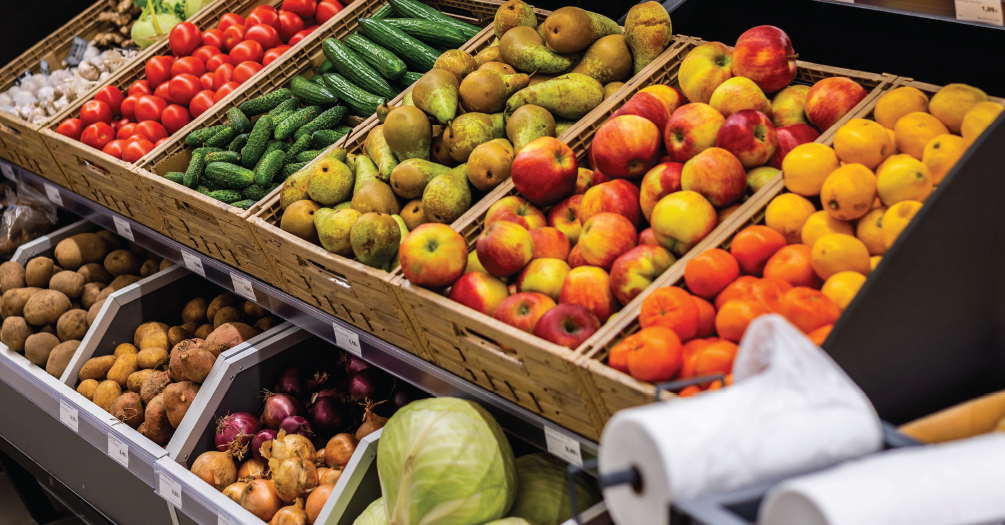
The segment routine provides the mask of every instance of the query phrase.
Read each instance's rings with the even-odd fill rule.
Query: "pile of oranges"
[[[764,224],[746,227],[734,236],[727,251],[717,247],[692,258],[684,268],[685,288],[672,286],[655,290],[642,303],[639,319],[640,330],[612,347],[607,364],[642,381],[657,382],[722,373],[729,385],[733,359],[749,322],[761,315],[778,312],[820,346],[882,257],[969,146],[1002,111],[1002,105],[989,101],[983,91],[963,84],[949,84],[929,99],[921,90],[904,86],[888,92],[876,103],[872,120],[854,119],[836,130],[832,147],[814,142],[797,146],[781,161],[785,188],[765,209]],[[687,387],[678,394],[684,396],[723,386],[721,381]]]

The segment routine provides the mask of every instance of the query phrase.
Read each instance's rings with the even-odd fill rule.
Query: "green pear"
[[[292,174],[284,181],[280,194],[280,204],[281,208],[285,209],[293,203],[300,200],[309,199],[307,187],[311,174],[311,170],[303,169]]]
[[[529,104],[517,108],[510,117],[506,125],[507,136],[512,144],[515,153],[519,153],[525,145],[538,138],[546,136],[555,137],[555,120],[547,110],[537,105]]]
[[[400,229],[401,235],[401,242],[403,242],[405,237],[409,234],[409,230],[403,219],[400,215],[395,214],[391,216],[393,217],[398,224]]]
[[[354,223],[350,232],[350,239],[352,251],[358,261],[374,268],[382,268],[393,258],[396,253],[401,240],[401,230],[396,220],[389,214],[371,212],[361,215]]]
[[[537,27],[537,19],[533,7],[520,0],[508,0],[496,11],[493,22],[494,32],[497,38],[501,38],[507,32],[514,27],[525,26],[533,28]]]
[[[604,87],[593,78],[579,73],[569,73],[523,89],[508,99],[506,113],[510,115],[521,106],[528,104],[532,104],[540,106],[547,110],[555,117],[573,120],[578,120],[598,106],[604,100]]]
[[[429,120],[424,112],[412,106],[402,106],[395,109],[389,113],[383,126],[383,136],[391,152],[401,161],[414,158],[428,160],[430,156],[430,149],[433,133]]]
[[[391,173],[398,163],[398,160],[388,144],[384,135],[384,126],[379,125],[371,129],[367,136],[364,143],[364,148],[366,153],[378,168],[381,180],[385,181],[389,180]]]
[[[357,191],[353,194],[351,208],[362,213],[375,212],[389,214],[396,214],[400,212],[400,207],[391,187],[386,183],[379,180],[366,183]]]
[[[434,178],[426,187],[422,196],[422,206],[425,217],[430,222],[449,224],[461,217],[471,206],[471,196],[466,169],[467,165],[463,164]]]
[[[411,200],[420,197],[429,181],[441,174],[450,171],[449,167],[422,159],[409,159],[398,165],[391,174],[390,184],[395,193],[402,198]]]
[[[465,163],[474,148],[483,143],[496,138],[496,128],[492,116],[482,113],[466,113],[453,120],[443,133],[443,141],[453,159],[461,163]]]
[[[352,195],[355,178],[351,170],[342,162],[333,158],[325,157],[314,164],[307,185],[307,192],[311,199],[323,206],[331,206],[349,199]]]
[[[581,55],[562,55],[544,46],[544,40],[534,28],[523,26],[519,26],[511,29],[501,38],[499,46],[502,61],[525,73],[541,72],[547,74],[563,72],[572,68],[579,59]]]
[[[433,69],[422,76],[415,84],[410,92],[412,96],[412,101],[416,107],[437,119],[441,124],[445,124],[453,120],[457,112],[459,83],[455,75],[446,70]]]
[[[364,155],[357,155],[355,161],[355,174],[356,174],[353,192],[354,194],[360,190],[366,183],[373,181],[379,181],[379,172],[376,166],[368,156]]]
[[[347,201],[342,202],[332,207],[332,209],[336,211],[344,209],[351,209],[351,201],[347,200]]]
[[[501,112],[499,113],[495,113],[490,116],[492,120],[493,139],[501,139],[507,137],[506,124],[506,114]]]
[[[355,210],[350,209],[334,210],[327,208],[321,208],[314,213],[314,222],[321,245],[328,251],[346,257],[351,257],[353,252],[350,240],[350,235],[352,227],[362,214]]]

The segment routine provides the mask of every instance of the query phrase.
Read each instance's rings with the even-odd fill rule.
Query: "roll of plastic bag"
[[[880,420],[865,396],[831,358],[779,315],[762,316],[750,324],[733,365],[733,386],[691,397],[616,412],[603,431],[598,459],[601,473],[610,473],[636,467],[642,482],[639,492],[627,485],[605,488],[604,499],[615,522],[621,525],[667,525],[671,502],[737,489],[822,469],[879,450],[883,444]]]
[[[772,489],[762,503],[759,522],[763,525],[966,525],[999,524],[1005,522],[1005,433],[995,433],[945,444],[891,450],[844,464],[828,470],[785,481]]]

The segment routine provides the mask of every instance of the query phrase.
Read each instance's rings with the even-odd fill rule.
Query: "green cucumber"
[[[440,53],[424,43],[398,29],[379,20],[361,19],[358,21],[360,32],[375,43],[384,47],[401,58],[413,68],[419,71],[426,72],[432,69]]]
[[[205,169],[205,157],[206,153],[198,149],[193,152],[192,157],[183,178],[183,185],[189,188],[195,188],[199,183]]]
[[[206,147],[223,148],[227,147],[237,134],[235,130],[230,126],[227,126],[215,134],[206,143]]]
[[[286,158],[290,160],[294,159],[300,152],[305,151],[310,147],[311,143],[310,136],[306,135],[296,140],[292,146],[286,151]]]
[[[371,65],[385,78],[392,81],[400,79],[405,73],[407,69],[405,63],[395,55],[386,49],[374,43],[357,33],[354,33],[344,38],[345,45],[358,54],[364,60]]]
[[[231,126],[239,133],[243,133],[250,132],[252,128],[252,124],[246,115],[238,108],[234,107],[227,111],[227,117]]]
[[[282,88],[243,103],[238,106],[244,115],[249,117],[265,113],[283,103],[293,95],[290,89]]]
[[[188,146],[196,147],[205,145],[207,141],[220,131],[224,129],[227,125],[218,125],[204,128],[192,132],[187,135],[185,143]]]
[[[239,201],[228,203],[232,206],[246,210],[253,206],[257,201],[250,199],[245,199]]]
[[[407,18],[408,19],[384,19],[383,22],[396,28],[432,46],[441,46],[451,49],[456,49],[464,45],[470,39],[455,28],[441,23],[428,20]]]
[[[424,19],[442,23],[458,30],[469,39],[474,37],[481,32],[481,28],[456,20],[433,8],[423,3],[412,0],[388,0],[394,9],[404,17]]]
[[[273,151],[279,150],[286,151],[290,148],[291,144],[287,142],[283,141],[274,140],[270,140],[265,150],[262,155],[263,156]]]
[[[246,144],[250,136],[250,133],[243,133],[239,135],[228,145],[227,149],[230,151],[237,152],[239,153]]]
[[[250,135],[247,145],[242,149],[241,154],[242,165],[246,168],[250,168],[254,166],[266,148],[273,131],[273,118],[269,115],[265,115],[257,121]]]
[[[371,16],[371,18],[378,19],[385,19],[389,17],[394,16],[397,14],[392,5],[386,4],[376,10]]]
[[[177,172],[169,172],[164,175],[164,178],[174,183],[179,184],[184,184],[184,179],[185,173]]]
[[[233,189],[224,189],[210,192],[207,196],[228,204],[234,202],[241,200],[243,197],[241,192]]]
[[[317,115],[321,113],[321,108],[318,106],[312,106],[298,110],[282,121],[275,126],[274,135],[277,140],[286,140],[293,136],[294,132],[302,126],[312,121]]]
[[[275,115],[285,112],[290,112],[296,110],[300,102],[295,98],[289,98],[268,112],[269,115],[273,115],[275,120]]]
[[[273,117],[273,123],[280,123],[295,112],[296,109],[292,110],[284,111],[273,114],[269,114]]]
[[[213,190],[212,190],[207,186],[203,185],[199,185],[194,189],[198,192],[208,196]]]
[[[255,174],[251,170],[228,163],[218,162],[207,164],[204,174],[207,180],[225,188],[234,189],[241,189],[247,187],[255,182]]]
[[[334,71],[334,66],[327,58],[319,65],[316,76],[321,74],[328,73]]]
[[[322,75],[326,83],[338,96],[346,105],[351,113],[364,117],[368,117],[374,113],[381,102],[383,98],[368,92],[357,87],[340,75],[336,73]]]
[[[241,191],[242,197],[256,202],[267,196],[270,190],[267,186],[263,186],[256,184],[246,187]]]
[[[311,82],[318,85],[323,87],[325,86],[322,79],[317,75],[314,75],[308,79]]]
[[[408,86],[412,85],[420,79],[424,75],[421,73],[409,71],[403,77],[405,82]]]
[[[309,135],[318,130],[333,128],[338,125],[344,120],[348,113],[348,109],[344,106],[337,106],[327,110],[319,115],[310,122],[296,130],[293,138],[298,139],[304,135]]]
[[[295,173],[309,164],[309,162],[297,162],[299,163],[286,164],[282,169],[280,176],[283,182],[291,175]]]
[[[333,129],[319,130],[314,132],[311,137],[311,143],[313,147],[323,149],[333,144],[352,131],[352,128],[345,126],[339,126]]]
[[[262,157],[254,171],[255,175],[255,184],[263,186],[270,184],[275,176],[281,169],[285,162],[286,158],[286,153],[281,150],[275,150]]]
[[[342,75],[361,88],[372,93],[390,98],[394,96],[389,84],[384,78],[344,43],[334,38],[328,38],[322,42],[323,53],[333,64],[338,73]]]
[[[314,83],[297,74],[290,80],[290,88],[298,100],[305,105],[313,105],[327,107],[337,105],[339,98],[330,89]]]
[[[308,162],[320,155],[325,151],[319,149],[317,150],[307,150],[300,153],[296,156],[296,162]]]
[[[230,151],[225,151],[223,152],[214,152],[206,154],[205,161],[207,165],[214,162],[223,162],[231,164],[240,164],[240,156],[238,153]]]

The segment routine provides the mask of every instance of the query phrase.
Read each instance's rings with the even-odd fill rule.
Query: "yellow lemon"
[[[896,140],[894,130],[891,128],[883,128],[887,130],[886,131],[890,140],[891,145],[890,152],[889,156],[895,155],[900,153],[896,146]]]
[[[856,235],[867,247],[871,255],[875,256],[884,254],[887,248],[883,240],[882,229],[882,218],[887,208],[881,206],[871,210],[863,217],[858,222],[856,229]]]
[[[893,245],[902,231],[910,222],[914,216],[922,208],[923,202],[908,200],[899,202],[889,207],[884,214],[882,221],[882,226],[884,242],[888,249]]]
[[[921,91],[915,88],[906,86],[892,90],[884,95],[878,100],[874,110],[874,117],[877,122],[886,128],[893,129],[896,122],[903,116],[913,112],[927,112],[929,103],[927,96]]]
[[[855,271],[842,271],[832,275],[826,280],[820,291],[842,310],[846,309],[849,303],[850,303],[866,280],[864,275]]]
[[[796,146],[783,158],[782,167],[785,187],[790,191],[805,196],[815,196],[819,194],[824,181],[829,174],[840,166],[839,160],[833,149],[828,146],[817,143],[807,143]]]
[[[801,233],[801,242],[806,245],[812,247],[816,240],[826,235],[834,233],[838,233],[850,235],[854,235],[854,230],[849,223],[835,219],[825,211],[817,211],[810,216],[804,223]]]
[[[837,130],[833,139],[833,148],[840,160],[845,163],[860,163],[871,170],[876,168],[892,152],[893,146],[886,129],[876,122],[863,119],[852,119]]]
[[[1003,110],[1002,106],[994,102],[987,101],[976,104],[970,108],[964,116],[961,126],[961,132],[962,136],[968,143],[972,143],[997,117]]]
[[[806,198],[794,193],[784,193],[774,197],[765,210],[765,224],[783,235],[789,244],[801,242],[801,233],[803,226],[808,218],[817,211],[814,205]]]
[[[948,84],[939,90],[931,99],[928,110],[954,133],[959,134],[964,116],[974,105],[988,100],[987,93],[970,85],[955,83],[957,84]]]
[[[814,270],[820,278],[826,280],[836,273],[847,271],[857,272],[866,275],[871,271],[869,253],[865,244],[854,236],[840,233],[832,233],[819,238],[812,246],[811,253],[811,263]]]
[[[896,147],[901,153],[908,154],[920,160],[925,146],[932,138],[950,132],[941,121],[927,113],[915,112],[907,115],[898,120],[894,128],[895,134]]]
[[[870,257],[870,262],[871,270],[874,271],[881,261],[882,261],[883,257],[879,255],[878,255]]]
[[[884,163],[880,165],[876,173],[877,179],[877,192],[884,205],[889,206],[901,201],[907,200],[924,201],[931,194],[933,187],[932,178],[927,166],[922,162],[909,155],[901,154],[889,158]]]
[[[870,169],[861,164],[849,163],[841,166],[829,175],[822,186],[820,196],[821,203],[825,211],[838,220],[849,221],[862,217],[872,209],[876,194],[876,178]]]
[[[926,146],[923,152],[922,161],[929,171],[933,184],[938,185],[966,151],[968,144],[961,136],[946,134],[933,138]]]

